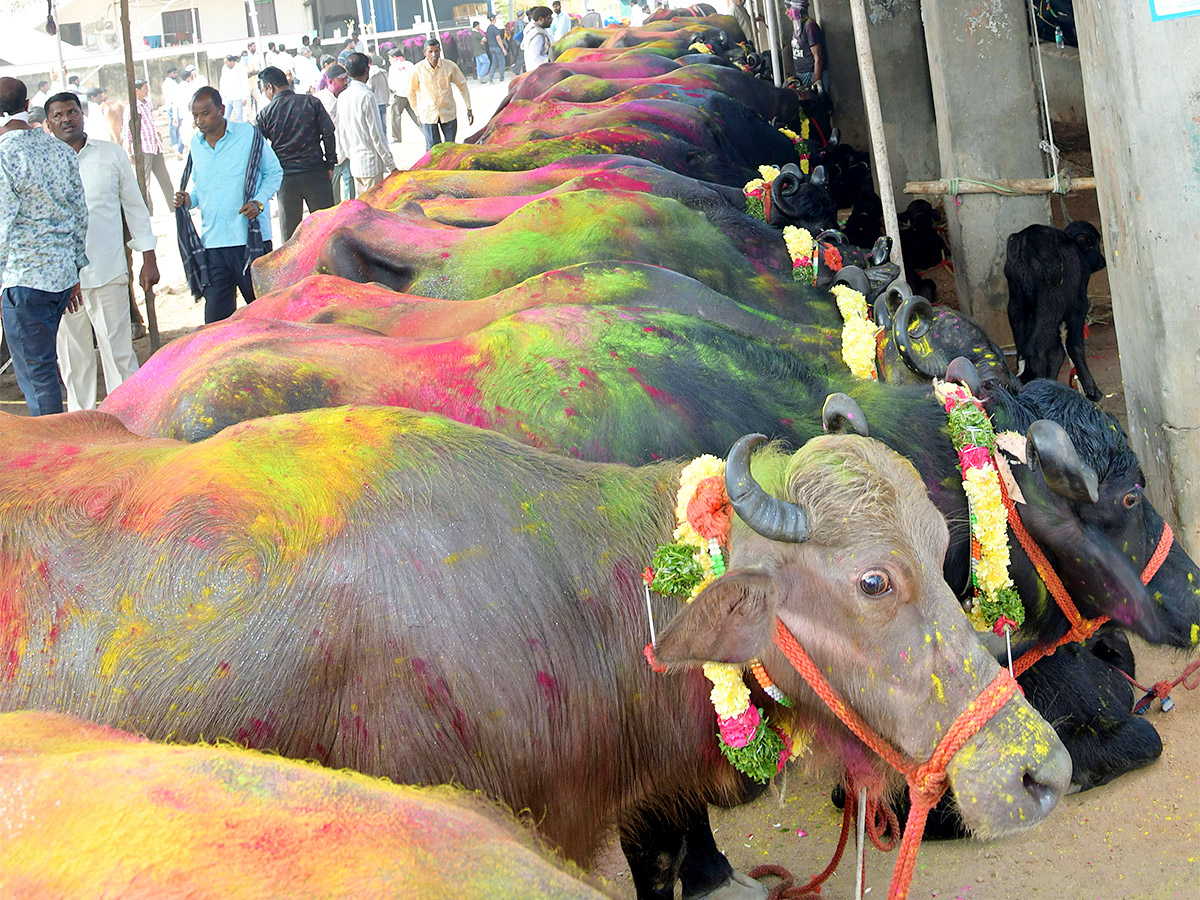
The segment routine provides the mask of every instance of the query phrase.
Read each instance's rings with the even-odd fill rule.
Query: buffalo
[[[1062,230],[1042,225],[1032,225],[1009,236],[1004,271],[1009,287],[1008,318],[1022,366],[1020,379],[1026,382],[1036,378],[1056,378],[1065,358],[1060,329],[1065,329],[1066,347],[1084,393],[1090,400],[1099,401],[1103,396],[1087,366],[1084,344],[1084,330],[1089,307],[1087,292],[1090,275],[1106,267],[1100,233],[1091,223],[1074,221]]]
[[[337,772],[231,746],[165,745],[56,713],[19,712],[0,715],[0,794],[5,798],[6,834],[0,845],[0,894],[8,900],[52,900],[56,898],[119,897],[123,900],[217,897],[239,900],[316,897],[326,900],[458,900],[464,896],[524,900],[604,900],[572,865],[557,862],[510,816],[480,795],[448,787],[422,788],[396,785],[348,771]]]
[[[685,896],[700,896],[736,877],[711,844],[704,803],[740,797],[742,781],[717,750],[708,682],[690,667],[677,676],[657,676],[641,658],[650,630],[640,574],[658,544],[671,539],[681,464],[601,465],[550,455],[490,432],[400,409],[351,407],[251,420],[195,445],[138,438],[102,412],[39,420],[0,415],[0,459],[7,501],[0,510],[0,592],[8,599],[0,635],[0,710],[49,709],[161,738],[227,737],[250,746],[413,783],[457,782],[527,811],[546,839],[580,864],[588,863],[607,824],[618,821],[641,897],[669,897],[677,868],[652,847],[673,857],[707,850],[706,867],[683,870]],[[702,658],[740,663],[757,656],[795,706],[755,694],[774,721],[811,734],[822,758],[881,769],[803,683],[768,637],[778,617],[873,728],[910,758],[926,759],[948,725],[999,670],[972,634],[939,570],[949,534],[911,465],[874,440],[851,434],[820,437],[793,454],[738,441],[726,466],[734,512],[727,571],[677,616],[677,600],[652,595],[653,617],[670,626],[659,635],[658,660],[677,667]],[[1027,828],[1045,816],[1070,779],[1069,758],[1049,727],[1015,695],[952,761],[947,772],[973,829],[986,836]]]

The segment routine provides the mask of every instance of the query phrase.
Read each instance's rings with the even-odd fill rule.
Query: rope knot
[[[1155,698],[1161,700],[1169,696],[1173,686],[1171,682],[1163,680],[1155,683],[1152,690]]]
[[[926,798],[932,798],[935,804],[948,787],[948,777],[944,769],[937,771],[917,771],[907,778],[908,785],[913,794]]]

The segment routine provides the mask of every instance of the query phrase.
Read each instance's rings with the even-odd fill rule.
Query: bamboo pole
[[[1030,178],[1028,179],[999,179],[989,182],[960,179],[957,188],[956,194],[981,194],[985,193],[1021,195],[1036,195],[1056,192],[1053,178]],[[952,180],[942,179],[940,180],[907,182],[903,191],[907,194],[951,194]],[[1059,179],[1063,192],[1096,190],[1096,179],[1090,176],[1073,178],[1060,174]]]
[[[905,277],[901,248],[899,226],[889,160],[883,126],[883,121],[864,0],[851,0],[851,9],[860,76],[871,138],[874,161],[879,183],[879,192],[883,206],[885,230],[893,242],[891,260],[899,266],[901,279]]]
[[[135,72],[131,39],[129,0],[120,0],[120,14],[129,105],[129,120],[133,153],[134,170],[142,197],[149,201],[149,190],[144,163],[144,152],[141,140],[141,119],[135,85]],[[147,291],[145,296],[152,351],[158,349],[159,339],[153,292]],[[135,279],[131,277],[130,282],[132,292]],[[127,263],[131,260],[127,249]],[[130,266],[131,276],[134,269]]]

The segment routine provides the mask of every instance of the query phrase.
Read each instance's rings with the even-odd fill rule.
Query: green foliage
[[[766,783],[778,772],[780,757],[785,748],[783,740],[777,732],[767,724],[765,714],[759,709],[760,722],[754,737],[745,747],[731,748],[718,739],[718,745],[725,756],[734,767],[759,783]]]
[[[973,403],[966,402],[958,404],[948,415],[950,429],[956,450],[960,451],[967,445],[982,447],[995,451],[995,435],[988,414]]]
[[[687,597],[703,577],[703,570],[695,558],[695,549],[689,545],[677,543],[659,545],[654,554],[653,561],[654,579],[649,587],[662,595]]]

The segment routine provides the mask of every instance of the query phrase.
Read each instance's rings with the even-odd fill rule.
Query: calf
[[[336,771],[232,746],[166,745],[52,712],[19,712],[0,715],[0,787],[6,826],[0,845],[0,895],[9,900],[118,897],[125,900],[174,898],[372,900],[458,900],[465,897],[516,900],[603,900],[605,895],[587,883],[575,867],[555,860],[512,816],[480,795],[457,789],[403,786],[348,771]]]
[[[1084,394],[1095,402],[1103,397],[1087,366],[1084,344],[1084,328],[1089,306],[1087,292],[1090,276],[1105,267],[1101,235],[1092,224],[1078,220],[1062,230],[1042,225],[1032,225],[1009,236],[1004,272],[1009,286],[1008,318],[1022,366],[1019,377],[1025,382],[1038,378],[1056,379],[1065,358],[1060,329],[1065,326],[1066,350],[1075,368]]]
[[[863,187],[854,203],[853,209],[842,230],[848,240],[856,246],[869,249],[884,232],[882,200],[871,187]]]
[[[914,293],[927,298],[931,303],[936,301],[936,286],[932,280],[921,277],[921,273],[940,264],[947,255],[945,240],[935,226],[945,218],[941,211],[936,209],[927,201],[918,199],[911,202],[905,210],[898,215],[901,245],[907,280]]]
[[[346,407],[248,421],[195,445],[137,438],[101,412],[37,419],[0,415],[0,598],[0,710],[55,709],[160,738],[226,737],[259,748],[413,783],[460,783],[529,813],[543,835],[576,862],[587,863],[610,824],[619,823],[641,898],[673,897],[677,859],[707,836],[706,802],[741,798],[743,782],[718,749],[710,686],[697,669],[660,677],[642,659],[650,628],[641,571],[674,530],[682,464],[606,465],[557,457],[486,431],[396,408]],[[811,734],[824,759],[873,771],[883,767],[815,698],[769,637],[778,617],[876,732],[910,758],[927,759],[948,727],[997,672],[940,575],[948,531],[912,465],[873,439],[840,434],[813,439],[794,455],[770,448],[750,459],[751,439],[731,450],[724,479],[732,504],[727,573],[713,581],[659,638],[659,659],[666,665],[708,658],[740,664],[756,657],[795,704],[789,709],[756,690],[754,701],[776,722]],[[1022,830],[1043,819],[1069,781],[1069,758],[1053,732],[1022,698],[1014,695],[952,761],[947,771],[975,829],[985,836]],[[684,872],[684,897],[699,897],[736,879],[714,847],[700,874]],[[664,624],[680,609],[676,599],[652,595],[653,615]]]

